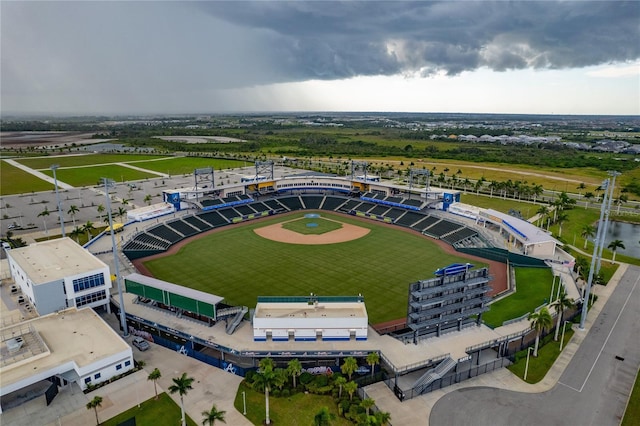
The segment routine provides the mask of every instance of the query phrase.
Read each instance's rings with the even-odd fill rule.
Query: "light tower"
[[[115,186],[115,181],[107,178],[101,178],[104,184],[110,232],[112,244],[112,248],[114,260],[114,267],[116,278],[116,283],[119,295],[120,313],[120,319],[123,332],[123,337],[128,337],[128,331],[126,322],[126,318],[121,280],[119,269],[119,264],[117,254],[117,250],[113,225],[111,207],[109,192],[109,188]]]

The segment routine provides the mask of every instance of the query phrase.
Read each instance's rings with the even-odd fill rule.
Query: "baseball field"
[[[398,227],[326,212],[321,212],[313,227],[307,227],[308,219],[302,220],[308,212],[297,212],[248,223],[235,225],[205,233],[174,246],[169,252],[142,261],[143,268],[156,278],[224,297],[227,304],[255,307],[257,296],[303,296],[312,293],[320,295],[364,295],[371,325],[406,317],[409,284],[418,280],[433,278],[435,269],[457,262],[468,262],[466,258],[449,253],[435,241]],[[282,228],[284,232],[297,234],[297,239],[270,238],[277,233],[277,228]],[[317,238],[322,226],[330,227],[319,242],[304,242],[299,238]],[[291,223],[305,224],[297,230]],[[475,267],[487,266],[474,260]]]

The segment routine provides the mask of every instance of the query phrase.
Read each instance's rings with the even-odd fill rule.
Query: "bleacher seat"
[[[299,210],[303,209],[303,206],[299,196],[289,196],[285,197],[281,197],[277,200],[282,204],[284,205],[291,211]]]
[[[220,215],[218,211],[211,211],[209,212],[205,212],[197,214],[198,218],[208,223],[213,227],[223,226],[228,224],[230,222],[226,218]]]
[[[188,223],[202,232],[208,230],[212,228],[212,225],[208,223],[201,220],[198,216],[194,215],[195,216],[189,216],[182,219],[183,220]]]
[[[175,231],[169,228],[165,224],[160,224],[146,231],[147,233],[160,238],[172,244],[184,238],[184,236],[180,235]]]
[[[334,211],[343,204],[349,200],[349,199],[345,197],[331,196],[326,196],[324,201],[321,207],[321,209],[329,211]]]
[[[181,219],[177,219],[167,223],[167,226],[173,229],[181,234],[186,237],[194,235],[201,231],[199,229],[186,222]]]
[[[306,209],[315,210],[321,209],[320,208],[320,207],[325,197],[322,195],[301,195],[302,202],[303,202]]]

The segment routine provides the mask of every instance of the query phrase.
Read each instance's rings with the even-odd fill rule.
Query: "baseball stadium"
[[[402,400],[509,364],[507,357],[530,341],[529,327],[515,321],[489,328],[482,320],[492,301],[514,292],[512,267],[546,268],[572,260],[549,234],[521,219],[460,203],[460,192],[430,187],[428,171],[412,170],[405,185],[397,185],[367,174],[367,164],[352,162],[351,175],[343,176],[306,172],[274,178],[273,162],[256,162],[254,174],[233,185],[216,184],[213,168],[194,170],[194,187],[163,191],[163,203],[129,211],[127,225],[139,229],[121,247],[135,273],[125,276],[124,309],[129,332],[239,375],[257,367],[260,359],[268,356],[281,363],[297,357],[306,368],[338,369],[342,358],[352,356],[358,359],[363,371],[375,367],[384,372],[382,378]],[[371,352],[379,353],[381,366],[367,366],[364,358]],[[120,312],[119,302],[112,299],[113,312]],[[569,290],[579,296],[577,287]]]

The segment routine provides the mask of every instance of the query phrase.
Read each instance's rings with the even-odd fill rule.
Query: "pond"
[[[609,224],[605,238],[605,248],[614,240],[621,240],[625,246],[625,249],[619,249],[617,252],[624,255],[633,257],[640,258],[640,224],[612,221]]]

